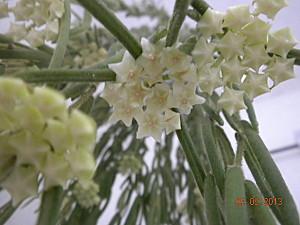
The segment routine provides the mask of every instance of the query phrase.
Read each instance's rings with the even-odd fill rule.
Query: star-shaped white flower
[[[156,84],[155,87],[152,88],[152,92],[150,96],[147,98],[146,102],[147,110],[154,111],[158,113],[163,111],[167,109],[168,107],[170,93],[170,89],[169,85],[165,84]]]
[[[38,174],[36,170],[32,167],[30,166],[17,166],[13,171],[4,181],[1,185],[2,185],[2,187],[6,189],[10,194],[12,197],[14,207],[15,206],[23,200],[29,197],[34,196],[37,194],[38,188],[38,181],[37,183]]]
[[[218,105],[221,107],[225,110],[226,110],[229,115],[232,115],[242,109],[247,109],[247,106],[245,105],[243,95],[244,97],[244,91],[240,91],[231,89],[227,87],[225,87],[225,89],[220,98],[218,101]]]
[[[267,75],[273,80],[275,86],[282,82],[295,77],[293,66],[294,68],[294,65],[295,59],[286,59],[278,57],[276,57],[274,62],[270,65],[269,66],[266,71]]]
[[[12,11],[15,17],[16,21],[21,21],[26,20],[31,16],[35,9],[35,5],[31,3],[24,4],[24,2],[22,1],[18,1],[14,7],[13,7],[11,11]]]
[[[122,61],[119,63],[113,64],[109,64],[108,67],[116,73],[116,81],[121,83],[128,82],[134,82],[140,80],[142,75],[143,69],[140,65],[137,64],[135,60],[130,54],[127,50],[124,54]]]
[[[114,123],[120,120],[128,127],[131,126],[133,118],[135,118],[138,114],[142,113],[142,112],[141,108],[133,106],[129,100],[123,99],[124,100],[120,101],[114,105],[113,110],[113,112],[109,120],[112,123]]]
[[[124,87],[126,94],[126,96],[131,104],[132,105],[136,107],[142,107],[144,104],[146,96],[150,94],[151,93],[151,89],[144,86],[143,83],[139,82],[137,82],[129,85],[125,85]]]
[[[138,115],[136,119],[137,119],[138,125],[139,125],[137,133],[137,138],[141,138],[149,136],[153,137],[156,141],[160,142],[162,133],[163,131],[163,119],[161,114],[156,112],[150,111],[146,111]]]
[[[246,72],[247,68],[241,65],[241,64],[240,60],[236,57],[228,61],[224,62],[221,66],[222,76],[224,84],[229,83],[235,83],[240,84],[242,76]]]
[[[268,32],[271,27],[271,25],[265,22],[257,17],[251,22],[244,26],[241,32],[246,38],[246,42],[249,44],[266,44],[267,42],[267,38]]]
[[[268,63],[271,59],[271,58],[268,54],[265,49],[265,47],[263,44],[259,44],[259,45],[250,46],[246,46],[245,48],[244,57],[242,61],[242,64],[250,67],[257,71],[259,70],[261,66]]]
[[[56,18],[54,17],[61,18],[64,14],[65,10],[64,5],[64,1],[60,0],[52,0],[49,7],[49,10],[51,18]]]
[[[206,100],[200,96],[196,94],[196,90],[197,86],[198,85],[191,83],[186,84],[178,83],[177,82],[173,84],[173,95],[170,102],[173,107],[178,108],[181,113],[185,114],[189,114],[193,106],[197,104],[203,104]]]
[[[54,41],[56,40],[58,35],[59,29],[59,23],[57,19],[52,21],[47,22],[45,30],[45,35],[47,40]]]
[[[224,20],[224,27],[228,27],[230,29],[234,31],[238,31],[239,30],[245,25],[249,23],[250,23],[253,18],[250,13],[249,6],[247,5],[236,5],[238,6],[233,6],[228,8],[225,15]]]
[[[166,133],[167,135],[176,130],[177,130],[181,129],[180,116],[180,114],[178,113],[176,113],[171,110],[166,110],[163,116],[163,125],[166,131]]]
[[[116,104],[116,103],[120,101],[120,96],[124,96],[125,94],[124,89],[122,85],[123,84],[116,83],[112,83],[106,82],[105,85],[104,89],[101,96],[108,102],[110,106],[112,106]]]
[[[195,65],[191,63],[187,70],[179,72],[174,72],[169,75],[172,81],[173,79],[176,82],[197,82],[197,74],[196,70],[197,70]]]
[[[175,47],[168,47],[163,50],[161,61],[161,64],[168,69],[171,73],[175,72],[179,72],[186,71],[190,65],[191,63],[191,56],[188,55],[184,53]]]
[[[210,95],[212,95],[213,91],[217,88],[221,86],[223,84],[220,73],[220,68],[214,67],[211,68],[207,67],[199,71],[198,75],[199,79],[199,85],[202,91],[206,92]]]
[[[270,88],[268,86],[268,76],[264,74],[260,74],[250,71],[249,71],[246,77],[241,86],[241,89],[245,91],[247,95],[250,99],[254,99],[256,97],[265,93],[270,92]]]
[[[214,43],[208,43],[206,39],[202,37],[200,37],[200,38],[197,42],[192,52],[193,58],[198,67],[201,67],[207,63],[212,62],[213,60],[213,55],[216,47]]]
[[[208,37],[216,34],[223,33],[223,24],[224,14],[222,13],[209,8],[208,8],[204,14],[200,19],[197,25],[199,31],[203,36]]]
[[[147,77],[152,77],[159,78],[161,74],[163,71],[163,65],[160,64],[161,58],[162,47],[159,43],[157,44],[152,44],[148,39],[144,38],[141,38],[141,43],[143,51],[142,55],[137,59],[137,63],[141,65],[144,69],[144,71]]]
[[[296,39],[293,36],[290,29],[288,28],[284,28],[272,33],[269,34],[269,35],[267,47],[267,51],[271,53],[277,54],[283,57],[286,57],[288,53],[297,43]]]
[[[273,19],[280,10],[288,5],[286,1],[287,0],[255,0],[256,6],[255,12],[265,14],[268,18]]]
[[[243,47],[245,39],[246,38],[238,34],[236,34],[230,31],[228,31],[223,38],[219,41],[217,45],[217,49],[220,50],[221,54],[224,58],[228,60],[236,56],[240,56],[243,55]]]

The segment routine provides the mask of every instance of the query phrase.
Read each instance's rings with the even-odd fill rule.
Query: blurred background
[[[295,199],[300,210],[300,67],[295,67],[296,78],[283,83],[269,93],[257,98],[254,103],[260,127],[260,133],[262,138],[269,149]],[[289,26],[297,40],[300,40],[300,4],[299,0],[288,0],[289,6],[285,8],[276,16],[273,27],[274,30]],[[37,208],[39,202],[35,201],[25,208],[18,211],[9,221],[6,225],[15,225],[24,224],[29,225],[34,224],[35,218],[34,212]],[[146,24],[151,26],[156,24],[156,21],[148,17],[137,19],[133,17],[126,17],[125,13],[120,12],[117,16],[125,23],[128,28],[135,28]],[[209,3],[213,8],[220,11],[224,11],[230,6],[240,4],[251,4],[251,0],[230,0],[224,1],[214,0],[210,0]],[[154,2],[164,8],[171,15],[173,7],[175,0],[155,0]],[[114,203],[112,203],[111,210],[108,209],[98,223],[106,225],[113,214]],[[0,20],[0,33],[5,33],[9,26],[9,21],[4,19]],[[118,196],[119,184],[114,185],[113,196]],[[188,18],[186,22],[188,26],[195,26],[195,22]],[[232,130],[227,126],[226,131],[229,133],[232,140],[234,142]],[[250,173],[244,164],[245,173],[246,177],[251,179]],[[135,2],[139,2],[139,0],[123,0],[130,5]],[[8,198],[8,196],[0,195],[0,202]],[[82,9],[76,8],[80,15]],[[11,3],[15,2],[8,0]]]

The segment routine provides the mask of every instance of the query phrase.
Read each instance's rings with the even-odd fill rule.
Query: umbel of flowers
[[[66,186],[70,180],[77,180],[84,186],[89,185],[94,174],[95,168],[95,161],[92,153],[96,139],[96,124],[92,119],[78,110],[68,111],[64,97],[56,91],[45,87],[35,87],[31,89],[22,81],[18,79],[6,78],[0,78],[0,186],[7,190],[11,194],[14,204],[18,204],[22,200],[28,197],[35,196],[40,189],[42,191],[54,186]]]
[[[205,99],[197,95],[197,90],[211,95],[216,91],[220,96],[218,102],[219,108],[225,110],[230,115],[247,108],[244,102],[245,95],[252,100],[256,97],[270,91],[274,87],[284,81],[294,77],[293,67],[294,59],[287,59],[288,52],[296,45],[296,41],[287,27],[270,33],[271,25],[265,17],[273,19],[278,11],[287,5],[284,0],[255,0],[254,11],[247,5],[242,5],[231,7],[224,13],[208,9],[198,22],[199,38],[194,49],[190,55],[183,52],[178,48],[179,44],[169,47],[164,47],[164,41],[153,43],[143,37],[141,43],[143,50],[142,55],[136,60],[130,56],[126,51],[121,62],[108,65],[116,74],[116,84],[106,84],[103,96],[113,108],[111,119],[112,123],[121,119],[128,127],[134,118],[139,125],[137,137],[142,138],[146,136],[152,136],[159,142],[163,131],[169,133],[180,128],[180,118],[179,113],[189,114],[194,104],[204,103]],[[179,114],[172,109],[178,109]]]
[[[57,38],[59,26],[59,20],[64,14],[64,0],[17,0],[15,5],[11,7],[8,6],[8,1],[0,2],[0,18],[5,17],[10,15],[15,21],[11,23],[9,33],[14,40],[17,41],[26,40],[31,46],[36,47],[43,45],[45,41],[55,41]]]

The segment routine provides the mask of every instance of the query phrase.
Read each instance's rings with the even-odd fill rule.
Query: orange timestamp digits
[[[281,206],[283,203],[283,199],[281,197],[277,197],[261,198],[252,197],[248,199],[237,198],[240,199],[236,201],[236,203],[238,206],[242,206],[246,205],[251,206]]]

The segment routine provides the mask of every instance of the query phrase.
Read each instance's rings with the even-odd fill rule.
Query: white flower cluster
[[[294,77],[294,59],[287,59],[288,52],[296,45],[296,41],[288,28],[284,28],[275,32],[270,33],[271,24],[262,20],[261,14],[264,14],[271,19],[275,17],[276,13],[282,8],[286,6],[285,0],[255,0],[255,9],[253,13],[250,12],[250,7],[246,5],[242,5],[231,7],[224,13],[208,9],[198,23],[198,28],[202,36],[198,41],[192,54],[198,70],[199,84],[202,90],[211,95],[216,88],[221,87],[224,91],[218,102],[219,106],[223,108],[231,115],[246,107],[243,100],[244,92],[251,100],[256,97],[270,91],[271,88],[286,80]],[[237,86],[240,90],[235,90],[233,86]]]
[[[0,7],[1,11],[0,16],[4,17],[6,15],[10,12],[12,16],[12,20],[15,20],[11,24],[9,32],[9,35],[16,41],[26,40],[31,46],[36,47],[43,45],[45,41],[56,41],[59,29],[59,20],[64,14],[65,9],[64,6],[64,0],[18,0],[15,6],[9,8],[7,2],[1,2]]]
[[[164,130],[168,133],[180,128],[180,113],[189,114],[194,104],[202,104],[205,100],[196,94],[196,88],[211,95],[218,87],[222,93],[218,102],[219,107],[225,109],[230,115],[247,108],[244,102],[245,93],[251,100],[264,93],[269,92],[271,88],[286,80],[294,77],[293,67],[295,59],[288,59],[287,54],[297,44],[288,27],[269,34],[271,25],[263,20],[261,14],[265,14],[268,18],[273,18],[280,9],[286,6],[285,0],[255,0],[255,9],[252,13],[248,5],[242,5],[231,7],[224,13],[209,9],[203,15],[197,25],[200,35],[191,56],[182,52],[176,46],[168,47],[163,47],[163,40],[156,44],[151,43],[144,37],[141,42],[143,53],[136,61],[126,52],[121,63],[112,64],[108,67],[116,73],[116,83],[106,85],[102,95],[113,107],[112,122],[121,120],[129,127],[135,118],[139,126],[137,134],[138,139],[149,135],[159,141]],[[174,112],[173,108],[179,109],[179,113]]]
[[[141,42],[143,50],[143,54],[136,60],[126,51],[121,62],[116,64],[110,64],[109,68],[113,70],[116,74],[116,83],[112,84],[107,83],[103,92],[102,97],[107,100],[110,105],[113,106],[113,113],[110,119],[113,122],[121,120],[129,127],[135,118],[139,126],[137,133],[137,138],[142,138],[146,136],[151,136],[159,141],[164,130],[168,133],[180,128],[180,114],[170,110],[175,107],[182,113],[189,114],[193,105],[203,103],[204,99],[196,94],[197,83],[196,68],[192,61],[192,57],[182,52],[177,47],[171,47],[163,48],[163,42],[153,44],[144,37]]]
[[[92,179],[95,169],[95,161],[93,155],[93,151],[96,139],[96,124],[90,117],[77,110],[68,111],[64,97],[56,91],[45,87],[36,87],[30,90],[24,82],[18,79],[6,78],[0,78],[0,186],[7,190],[11,195],[15,204],[28,197],[33,196],[37,193],[41,179],[44,179],[44,184],[40,187],[44,190],[57,185],[65,186],[68,180],[73,179],[78,179],[81,183],[88,182]]]
[[[98,205],[100,201],[100,197],[98,195],[99,191],[99,187],[96,183],[91,180],[91,181],[83,183],[81,182],[76,183],[73,190],[73,193],[76,199],[81,206],[85,208],[89,208],[93,206]]]

